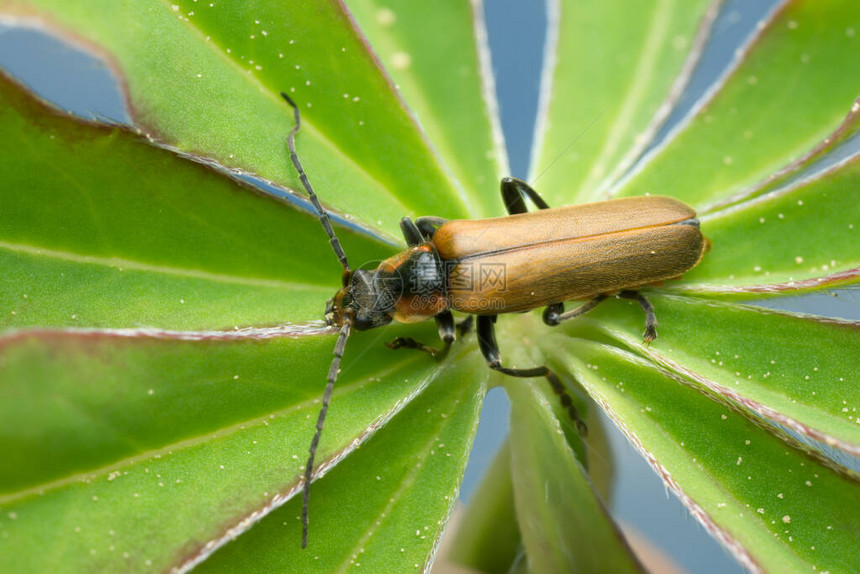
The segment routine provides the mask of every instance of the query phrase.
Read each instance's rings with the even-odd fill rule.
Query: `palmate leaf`
[[[299,191],[282,143],[291,120],[276,92],[293,87],[307,121],[299,150],[325,202],[358,221],[360,234],[338,229],[355,264],[385,257],[402,215],[498,214],[495,182],[504,163],[482,102],[473,10],[466,1],[438,11],[412,4],[356,5],[356,16],[418,119],[412,118],[340,4],[200,3],[0,2],[2,12],[63,29],[108,53],[129,89],[133,118],[172,150],[156,149],[123,129],[94,127],[56,116],[4,82],[4,162],[2,249],[4,271],[0,300],[9,310],[0,339],[3,450],[13,462],[1,476],[0,558],[16,571],[169,569],[402,570],[427,567],[452,505],[485,390],[486,372],[471,340],[440,368],[425,356],[392,355],[380,342],[403,332],[432,340],[432,324],[352,336],[319,455],[323,477],[312,500],[311,547],[298,551],[299,480],[333,339],[316,321],[340,274],[315,219],[174,153],[193,153]],[[764,418],[852,452],[858,441],[850,417],[856,356],[838,351],[857,347],[857,328],[656,294],[662,338],[647,350],[639,346],[641,319],[631,306],[610,301],[591,318],[549,333],[535,316],[499,320],[504,360],[520,367],[547,359],[570,383],[575,376],[677,486],[695,514],[751,568],[831,568],[858,563],[848,527],[858,491],[853,474],[821,465],[822,453],[804,454],[792,441],[750,423]],[[852,280],[851,208],[816,209],[812,227],[826,235],[790,246],[809,210],[788,210],[824,195],[852,205],[852,163],[768,197],[771,171],[792,169],[831,147],[820,138],[838,131],[853,98],[847,73],[822,113],[795,106],[799,130],[754,155],[737,182],[702,180],[713,210],[702,223],[715,248],[686,280],[665,285],[680,294],[791,293],[796,280],[814,286]],[[511,475],[484,484],[511,484],[501,505],[508,546],[500,563],[544,573],[562,565],[635,568],[634,560],[582,475],[586,452],[540,382],[507,381],[514,404]],[[659,2],[645,18],[603,19],[590,45],[642,54],[613,77],[628,89],[604,86],[612,117],[588,160],[566,168],[564,155],[539,185],[553,204],[570,202],[568,181],[577,181],[583,197],[595,197],[629,165],[666,114],[660,103],[673,103],[715,15],[716,3]],[[853,52],[834,49],[831,28],[858,15],[852,4],[816,9],[797,1],[776,14],[789,30],[811,30],[804,39],[821,75],[849,68]],[[560,50],[545,126],[564,126],[570,86],[594,84],[596,74],[575,66],[579,53]],[[738,71],[791,54],[791,37],[771,25],[739,60]],[[559,5],[561,41],[569,41],[584,8],[572,2]],[[543,139],[538,157],[553,159],[570,140],[558,132]],[[793,67],[780,65],[766,83],[798,81]],[[805,493],[819,485],[824,492],[820,517]],[[689,174],[680,172],[673,193],[694,187]],[[713,102],[739,84],[730,74]],[[724,144],[696,135],[699,151]],[[817,366],[806,349],[820,339]],[[447,31],[446,44],[435,53],[439,28]],[[550,505],[540,487],[551,476]],[[749,234],[766,247],[749,249]],[[738,386],[735,371],[753,376]],[[715,352],[733,352],[721,365]],[[527,557],[515,558],[521,540]]]
[[[320,317],[319,301],[338,287],[339,265],[332,256],[315,216],[302,213],[167,150],[156,149],[140,137],[122,128],[89,125],[69,119],[26,96],[6,77],[0,79],[0,116],[3,135],[0,148],[7,160],[2,189],[3,221],[0,253],[6,273],[0,291],[6,306],[0,320],[2,326],[146,327],[168,329],[217,329],[314,320]],[[364,235],[343,233],[347,249],[359,259],[367,261],[386,257],[392,249]]]
[[[824,5],[784,1],[737,58],[731,70],[666,140],[617,182],[591,177],[592,188],[579,190],[584,197],[596,197],[609,185],[616,193],[673,195],[705,209],[701,228],[714,244],[700,265],[678,282],[667,282],[664,287],[682,293],[728,297],[791,294],[857,280],[858,260],[854,234],[860,190],[853,181],[856,162],[852,158],[820,174],[785,185],[788,177],[808,167],[856,131],[856,102],[860,84],[844,72],[856,63],[854,31],[860,12],[852,2],[835,2]],[[592,317],[566,329],[570,335],[596,339],[631,350],[733,406],[751,420],[767,419],[808,437],[856,454],[856,377],[860,336],[855,324],[839,324],[696,300],[657,297],[656,288],[651,295],[662,325],[661,338],[649,348],[641,347],[641,318],[631,304],[606,303]],[[754,505],[741,480],[697,478],[687,487],[672,478],[701,466],[702,453],[652,453],[657,442],[647,424],[635,425],[628,421],[640,410],[650,422],[651,403],[637,402],[621,417],[625,395],[603,389],[623,382],[622,394],[632,380],[638,389],[649,384],[630,354],[630,371],[593,381],[604,364],[613,364],[612,352],[590,355],[586,345],[556,337],[540,337],[548,354],[571,367],[588,390],[643,450],[692,511],[748,568],[781,571],[798,567],[843,569],[857,564],[858,557],[838,543],[823,545],[816,526],[809,531],[809,545],[801,552],[792,548],[791,532],[775,531],[773,522],[723,521],[723,500],[714,505],[705,493],[709,483],[745,505]],[[550,99],[535,175],[541,174],[541,190],[555,182],[558,193],[566,181],[580,181],[574,171],[603,174],[600,155],[581,151],[568,160],[563,154],[544,176],[545,165],[577,134],[558,99]],[[552,84],[583,85],[583,76],[564,60],[577,57],[560,38]],[[857,477],[844,470],[842,486],[832,491],[829,511],[840,513],[842,504],[857,506]],[[616,132],[616,142],[622,136],[615,111],[601,131],[591,128],[581,137],[607,141],[603,133]],[[683,390],[673,381],[661,385],[663,396],[683,407]],[[572,25],[581,7],[561,4],[561,29]],[[705,438],[723,433],[719,425],[698,419],[694,428]],[[804,517],[818,513],[816,501],[800,496],[795,507]],[[688,413],[665,408],[659,418],[669,427]],[[629,98],[608,100],[607,109],[632,108]],[[835,88],[823,97],[812,87],[824,83]],[[638,129],[629,120],[627,139],[634,140]],[[707,454],[708,464],[720,455],[717,449]],[[849,519],[839,514],[831,528]],[[797,455],[796,445],[783,448]],[[612,37],[605,44],[611,56]],[[571,131],[566,141],[558,132]],[[550,339],[559,345],[553,354]],[[667,12],[671,3],[659,3]],[[805,553],[814,545],[816,554]]]
[[[856,475],[815,459],[733,409],[712,400],[623,351],[591,342],[555,337],[559,345],[567,347],[570,364],[592,396],[601,403],[664,479],[712,534],[722,541],[749,570],[778,572],[853,570],[860,561],[857,545],[854,512],[860,500]]]
[[[463,192],[449,176],[357,32],[339,3],[298,3],[287,10],[278,3],[256,0],[218,4],[190,0],[166,4],[147,0],[123,3],[101,0],[71,3],[52,0],[6,0],[0,5],[5,13],[45,25],[99,48],[114,65],[128,90],[132,118],[154,137],[182,151],[202,155],[227,167],[250,172],[294,190],[301,189],[297,178],[284,156],[285,123],[291,120],[278,93],[286,90],[302,105],[306,128],[302,138],[302,155],[312,175],[326,191],[325,203],[396,239],[398,219],[407,214],[435,213],[449,217],[465,215]],[[323,40],[328,49],[318,49]]]
[[[632,9],[622,0],[600,2],[571,2],[551,1],[550,23],[552,38],[547,47],[544,80],[552,88],[543,92],[539,138],[533,154],[532,178],[551,205],[600,200],[598,193],[620,176],[654,135],[679,97],[700,55],[721,2],[710,0],[649,2]]]
[[[442,2],[418,3],[407,0],[368,1],[359,0],[346,3],[409,106],[454,177],[462,184],[467,195],[467,204],[472,216],[498,216],[501,212],[497,183],[499,178],[509,174],[497,113],[481,6],[476,2]],[[444,42],[437,35],[427,30],[445,30]]]
[[[340,272],[315,218],[152,143],[122,128],[89,125],[50,111],[6,79],[2,82],[4,166],[2,241],[4,257],[2,359],[4,469],[0,502],[7,518],[0,546],[1,561],[17,571],[64,570],[146,570],[190,567],[296,493],[334,340],[319,322],[325,300],[338,286]],[[438,437],[448,461],[403,483],[395,476],[388,482],[401,507],[387,527],[377,531],[378,506],[353,515],[357,538],[324,535],[325,505],[315,507],[314,545],[332,560],[346,560],[357,543],[385,549],[377,559],[390,560],[389,530],[400,531],[418,516],[433,530],[401,541],[398,558],[424,564],[431,555],[451,508],[476,423],[486,374],[458,361],[458,375],[445,376],[449,384],[422,400],[421,408],[452,417]],[[318,459],[317,474],[338,463],[441,373],[427,357],[390,354],[378,336],[350,343]],[[339,228],[349,255],[359,262],[379,260],[393,251],[376,237]],[[280,102],[283,125],[277,143],[279,160],[288,165],[282,137],[292,124],[289,112]],[[351,470],[326,482],[351,497],[340,481],[352,481]],[[424,457],[423,442],[411,442],[394,428],[391,439],[408,442]],[[378,468],[390,445],[362,462]],[[300,535],[283,536],[283,543],[298,554]],[[326,540],[348,545],[333,553]],[[338,523],[341,502],[331,507]],[[351,165],[341,157],[338,174]],[[49,545],[56,550],[47,554],[36,549]],[[423,339],[434,332],[424,325]]]
[[[860,15],[854,2],[841,1],[818,3],[781,1],[745,49],[741,50],[730,73],[708,91],[692,117],[674,129],[675,135],[658,148],[618,185],[618,193],[623,195],[660,194],[672,195],[698,207],[716,203],[766,178],[807,153],[824,140],[842,123],[860,92],[860,80],[844,71],[860,64],[859,41],[854,31],[860,27]]]

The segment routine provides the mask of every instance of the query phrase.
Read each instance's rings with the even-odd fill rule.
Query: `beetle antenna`
[[[310,445],[309,454],[305,470],[303,492],[302,523],[303,527],[302,538],[302,548],[306,548],[308,536],[310,488],[314,461],[335,382],[339,373],[341,360],[351,328],[351,322],[348,318],[341,328],[333,353],[333,357],[327,377],[327,385],[325,390],[321,409],[319,413],[316,428],[316,432]]]
[[[338,259],[346,272],[350,271],[346,256],[341,244],[334,232],[328,215],[321,205],[315,193],[300,161],[295,146],[295,136],[300,129],[301,125],[300,112],[298,107],[292,99],[285,93],[281,91],[281,95],[284,99],[293,109],[295,122],[293,127],[287,137],[287,142],[290,153],[291,160],[299,175],[301,183],[307,192],[313,205],[317,212],[319,220],[330,239],[330,243]]]

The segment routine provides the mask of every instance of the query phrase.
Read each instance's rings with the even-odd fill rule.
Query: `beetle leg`
[[[411,337],[398,337],[386,343],[386,346],[391,349],[398,349],[402,348],[415,349],[425,352],[435,357],[439,354],[440,350],[432,347],[430,347]]]
[[[607,295],[599,295],[569,311],[564,312],[564,303],[558,303],[548,306],[543,313],[543,321],[550,326],[556,326],[562,322],[569,320],[582,315],[590,311],[606,299]]]
[[[421,216],[416,221],[416,226],[423,235],[426,241],[431,241],[433,236],[438,228],[448,220],[440,217],[428,216]]]
[[[658,324],[652,304],[638,291],[627,290],[623,290],[618,293],[618,297],[637,301],[642,309],[646,316],[643,337],[645,343],[649,343],[657,338],[657,333],[656,329]]]
[[[443,347],[440,349],[428,346],[411,337],[397,337],[385,345],[391,349],[407,348],[416,349],[425,352],[440,361],[446,357],[454,340],[455,340],[457,331],[453,315],[450,311],[445,310],[435,316],[440,338],[443,342]]]
[[[421,232],[414,222],[408,217],[401,218],[400,224],[401,230],[408,245],[412,247],[419,245],[424,242],[424,239]]]
[[[456,336],[455,320],[450,310],[445,310],[436,315],[434,318],[436,322],[440,338],[443,342],[443,347],[438,353],[434,355],[440,361],[446,357]]]
[[[504,177],[501,181],[501,190],[504,204],[507,210],[510,215],[525,213],[528,211],[522,195],[524,192],[539,209],[549,209],[548,205],[533,188],[523,181],[512,177]]]
[[[457,330],[458,336],[462,337],[472,330],[474,320],[474,316],[470,314],[467,318],[460,322],[457,326]]]
[[[545,366],[541,366],[528,369],[522,369],[508,368],[501,365],[499,349],[495,338],[494,327],[496,316],[483,315],[478,317],[478,324],[477,328],[479,344],[481,351],[490,368],[507,375],[520,378],[545,377],[579,432],[584,437],[587,433],[587,428],[584,422],[579,416],[571,397],[556,374]]]

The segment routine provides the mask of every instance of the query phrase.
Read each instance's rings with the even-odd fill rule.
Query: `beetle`
[[[408,337],[399,337],[386,344],[391,348],[415,348],[442,360],[448,352],[458,332],[452,310],[470,315],[459,327],[461,333],[470,327],[473,316],[477,317],[477,335],[481,352],[491,369],[512,377],[545,377],[582,435],[587,431],[559,377],[546,366],[515,368],[503,366],[493,327],[499,314],[522,312],[544,307],[543,320],[550,327],[583,315],[612,295],[638,302],[645,315],[644,342],[649,343],[657,337],[657,319],[652,305],[637,288],[676,278],[696,266],[711,246],[700,230],[695,211],[679,200],[658,196],[632,197],[552,209],[528,183],[509,176],[501,180],[501,194],[508,216],[478,220],[448,220],[438,217],[403,218],[399,223],[408,248],[380,263],[375,270],[351,269],[325,209],[321,206],[296,152],[295,137],[301,126],[300,110],[286,93],[280,94],[294,111],[294,124],[287,137],[290,158],[326,232],[334,252],[343,268],[342,286],[325,306],[326,325],[340,329],[304,474],[302,521],[303,525],[302,548],[307,546],[309,494],[314,460],[346,342],[352,329],[363,331],[396,322],[409,323],[434,318],[443,346],[439,350]],[[584,300],[583,304],[566,312],[563,301]],[[524,197],[528,197],[539,211],[529,212]]]

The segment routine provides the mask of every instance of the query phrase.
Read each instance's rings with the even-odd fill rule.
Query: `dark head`
[[[381,276],[379,272],[360,269],[353,272],[344,273],[344,285],[326,305],[325,318],[327,326],[341,327],[347,320],[351,322],[353,328],[360,331],[382,326],[391,322],[397,297],[399,291],[389,282],[381,280]]]

